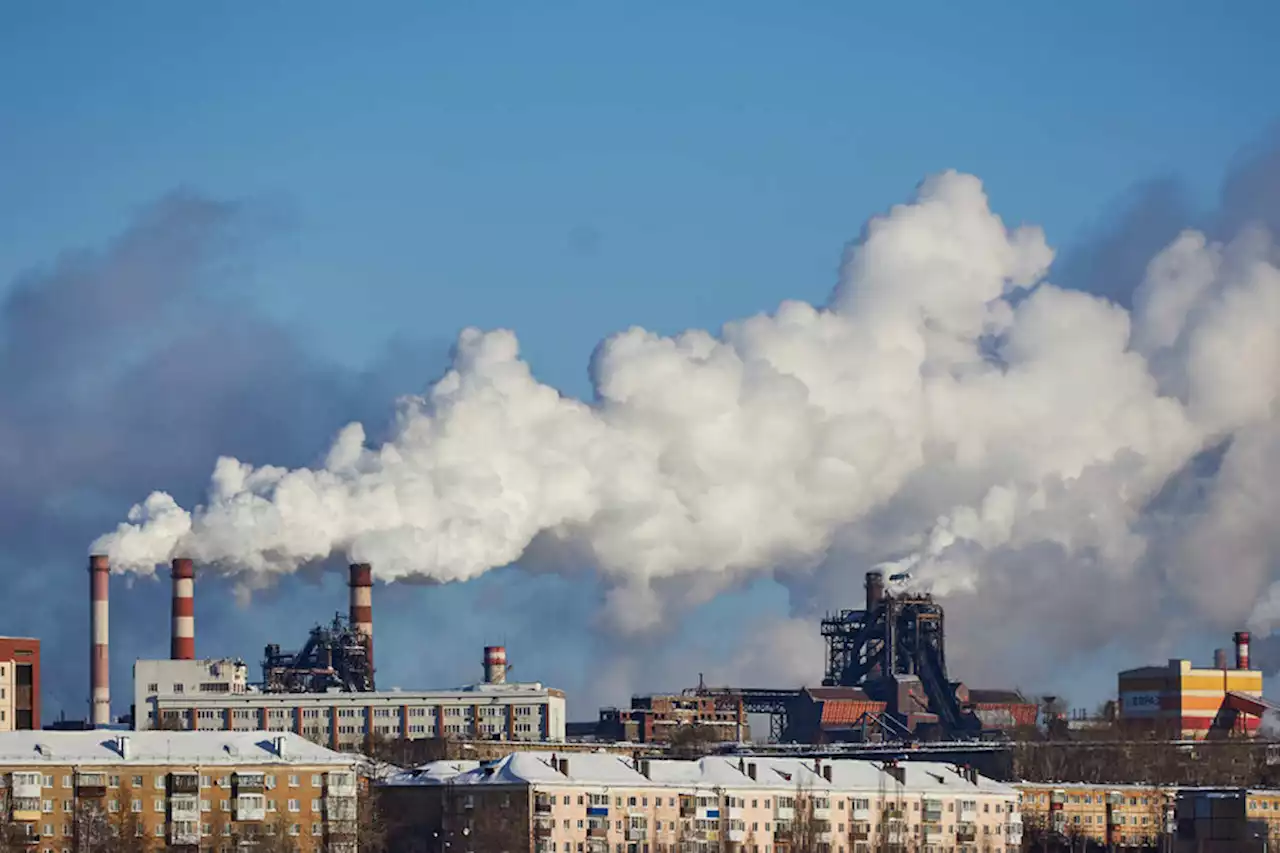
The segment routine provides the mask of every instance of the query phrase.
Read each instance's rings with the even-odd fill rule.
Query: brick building
[[[750,728],[742,697],[728,695],[703,696],[687,694],[660,694],[632,697],[630,709],[601,708],[596,735],[606,740],[639,743],[666,743],[671,741],[676,732],[685,727],[697,726],[706,728],[714,739],[725,742],[746,742],[750,740]]]
[[[0,637],[0,732],[19,730],[38,730],[41,726],[40,703],[40,641],[34,638]]]
[[[299,849],[354,853],[357,829],[357,777],[355,759],[323,748],[294,735],[258,731],[218,733],[170,732],[38,731],[0,733],[0,792],[9,829],[41,853],[98,848],[112,832],[147,837],[160,845],[193,851],[252,841],[255,836],[280,833],[292,836]]]

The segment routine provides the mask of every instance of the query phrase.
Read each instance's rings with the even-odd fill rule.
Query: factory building
[[[0,780],[7,792],[8,818],[34,846],[45,850],[106,849],[115,833],[151,837],[163,846],[182,850],[221,849],[228,843],[251,843],[256,836],[286,834],[299,850],[356,853],[358,774],[353,760],[289,734],[152,732],[115,734],[92,731],[0,733]]]
[[[506,648],[486,646],[483,659],[484,683],[449,690],[381,691],[374,690],[372,568],[366,563],[350,565],[349,619],[336,618],[332,626],[317,626],[299,652],[284,651],[274,643],[265,648],[262,685],[249,684],[247,666],[240,660],[195,657],[194,568],[190,560],[178,557],[171,566],[173,583],[170,660],[138,660],[134,667],[132,728],[140,732],[154,729],[234,732],[260,730],[291,733],[336,750],[361,749],[377,736],[394,739],[473,738],[514,741],[561,742],[565,739],[565,697],[562,691],[536,683],[508,683]],[[108,640],[108,560],[101,555],[90,557],[93,725],[101,729],[109,724]]]
[[[639,696],[632,697],[630,709],[602,708],[595,734],[601,739],[637,743],[670,743],[680,731],[696,726],[709,733],[715,740],[723,742],[746,742],[750,740],[750,728],[742,696],[707,696],[688,691],[682,694]]]
[[[1217,650],[1213,668],[1194,668],[1188,660],[1171,659],[1166,666],[1150,666],[1120,672],[1118,679],[1120,722],[1126,727],[1168,738],[1199,739],[1222,733],[1255,734],[1260,724],[1263,713],[1272,706],[1262,698],[1263,673],[1250,668],[1249,656],[1250,638],[1246,631],[1234,634],[1236,652],[1233,666],[1229,666],[1226,650]]]
[[[238,694],[213,693],[148,695],[145,714],[139,709],[134,726],[139,729],[162,727],[208,731],[261,729],[294,733],[337,750],[359,750],[375,735],[394,739],[449,738],[474,738],[517,741],[563,741],[565,737],[565,697],[562,691],[536,683],[477,684],[452,690],[302,693],[273,693],[254,691]]]
[[[453,843],[465,838],[472,849],[525,849],[532,838],[534,851],[707,850],[819,850],[861,853],[884,849],[1019,851],[1023,834],[1016,789],[959,767],[932,762],[882,763],[873,761],[713,756],[694,761],[663,759],[629,760],[615,755],[516,753],[492,762],[439,762],[388,778],[382,789],[391,809],[411,819],[393,830],[393,839],[436,838]]]
[[[0,732],[37,729],[41,728],[40,707],[40,641],[34,638],[0,637]]]

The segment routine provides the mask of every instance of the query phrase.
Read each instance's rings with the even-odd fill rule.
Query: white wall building
[[[248,691],[248,670],[244,661],[228,659],[178,660],[161,659],[157,660],[137,660],[133,667],[134,685],[133,708],[136,729],[152,729],[153,725],[140,725],[137,720],[153,722],[156,700],[161,697],[225,696],[243,694]]]
[[[135,669],[135,692],[140,695],[134,725],[136,729],[154,728],[163,719],[188,730],[263,730],[293,732],[334,749],[358,749],[371,735],[409,739],[445,737],[522,741],[565,741],[565,693],[538,683],[479,684],[450,690],[305,693],[222,692],[202,691],[160,694],[147,691],[157,682],[138,683],[138,674],[149,670]]]

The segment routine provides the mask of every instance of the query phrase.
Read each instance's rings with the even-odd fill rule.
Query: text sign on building
[[[1123,713],[1131,715],[1154,714],[1160,710],[1160,692],[1132,692],[1122,694],[1122,707]]]

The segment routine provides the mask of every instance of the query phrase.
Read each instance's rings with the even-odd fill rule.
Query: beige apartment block
[[[356,851],[358,778],[354,758],[322,748],[294,734],[266,732],[122,732],[98,730],[13,732],[0,733],[0,791],[5,820],[31,850],[49,853],[96,849],[115,832],[140,838],[139,848],[180,848],[192,851],[228,851],[259,836],[289,835],[300,850]]]
[[[890,850],[929,853],[1010,853],[1020,848],[1022,833],[1017,790],[964,769],[941,763],[909,762],[893,765],[850,759],[825,760],[715,756],[693,761],[663,759],[633,760],[614,755],[517,752],[493,762],[438,762],[391,777],[384,784],[384,799],[403,820],[389,829],[393,838],[426,838],[450,849],[525,850],[531,837],[538,853],[685,853],[689,851],[737,851],[741,853],[783,853],[798,849],[850,853]]]

